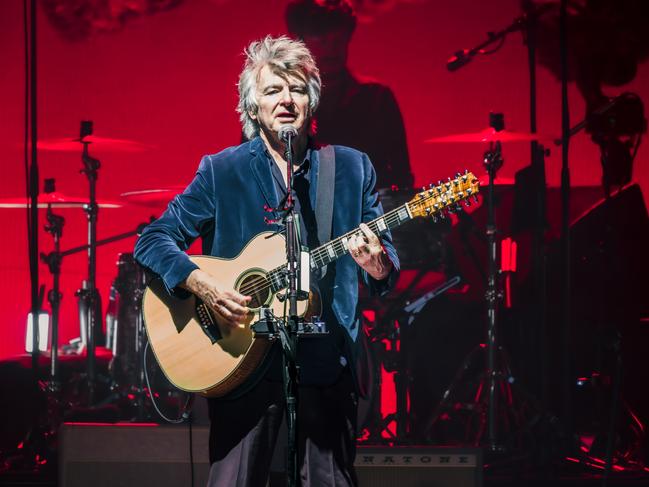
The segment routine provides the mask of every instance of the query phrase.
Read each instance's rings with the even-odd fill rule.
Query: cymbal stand
[[[48,205],[46,218],[48,223],[44,227],[45,231],[52,235],[54,244],[54,250],[47,254],[41,253],[40,256],[42,261],[47,264],[53,278],[52,288],[48,293],[48,301],[50,304],[52,316],[51,349],[51,362],[48,386],[48,391],[54,393],[60,390],[58,358],[58,334],[60,311],[60,302],[62,296],[60,292],[60,269],[62,258],[60,250],[60,240],[65,222],[64,217],[54,214],[52,210],[52,206]],[[54,191],[54,182],[51,180],[46,180],[46,186],[51,182],[51,191]]]
[[[85,209],[88,220],[88,277],[85,288],[79,291],[80,302],[83,302],[85,306],[87,338],[88,405],[93,406],[95,397],[96,375],[96,367],[95,352],[98,329],[101,329],[101,318],[97,308],[100,302],[96,286],[96,228],[98,209],[96,198],[96,183],[100,166],[100,161],[89,156],[88,148],[89,143],[84,141],[85,137],[92,134],[92,121],[82,121],[80,135],[83,146],[82,160],[84,167],[81,172],[86,175],[89,185],[89,203]]]
[[[487,274],[487,288],[485,294],[487,314],[486,343],[478,346],[465,357],[453,380],[443,395],[440,403],[424,428],[427,432],[442,418],[445,411],[458,411],[461,407],[478,413],[479,419],[475,436],[463,440],[472,442],[477,446],[481,444],[494,454],[505,450],[498,427],[498,420],[520,422],[521,418],[514,409],[503,411],[503,407],[513,408],[513,394],[512,390],[513,376],[509,366],[508,356],[498,340],[498,304],[503,295],[498,282],[499,278],[494,198],[496,173],[503,164],[500,141],[490,142],[490,148],[484,154],[483,162],[490,178],[486,197],[487,207],[486,235],[488,259]],[[480,381],[473,399],[463,406],[465,401],[456,397],[460,392],[460,388],[469,371],[474,368],[473,363],[475,355],[486,352],[485,368],[480,375]],[[505,128],[502,114],[491,113],[490,124],[497,132]],[[504,399],[505,405],[500,405],[500,399]],[[486,439],[482,439],[486,430]],[[467,433],[470,425],[466,425]]]
[[[487,436],[486,446],[492,451],[497,451],[503,449],[499,442],[496,420],[498,412],[498,393],[499,383],[503,378],[503,374],[498,370],[496,355],[500,346],[498,341],[497,316],[498,300],[503,296],[497,285],[497,247],[494,196],[494,182],[497,172],[502,167],[503,163],[500,141],[490,142],[490,149],[485,152],[483,162],[489,177],[489,183],[487,197],[487,222],[486,229],[488,260],[488,268],[486,298],[487,308],[487,363],[488,385]],[[502,114],[490,113],[490,125],[497,131],[504,129],[504,119]]]
[[[60,272],[62,257],[60,250],[60,240],[65,222],[64,217],[54,214],[51,203],[47,208],[47,222],[44,226],[45,231],[53,236],[54,248],[49,254],[40,253],[41,260],[47,265],[52,276],[52,288],[48,293],[48,300],[51,310],[51,356],[49,376],[44,388],[47,402],[47,415],[41,426],[41,440],[47,441],[55,437],[56,432],[62,420],[63,414],[62,404],[60,395],[61,391],[61,385],[59,372],[58,341],[58,336],[60,312],[60,304],[62,296],[60,289]],[[45,179],[45,193],[55,192],[54,179]],[[34,326],[37,322],[35,319]]]

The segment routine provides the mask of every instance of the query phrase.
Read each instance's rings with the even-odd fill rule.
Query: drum
[[[445,260],[446,236],[452,227],[448,219],[435,222],[430,218],[416,218],[415,220],[408,222],[392,231],[393,243],[398,253],[402,269],[433,270],[440,270],[444,268]],[[379,198],[386,213],[404,204],[414,198],[417,193],[415,189],[395,189],[386,188],[378,190]]]
[[[143,327],[141,309],[142,298],[146,284],[146,276],[144,271],[137,263],[131,253],[123,253],[118,255],[117,268],[117,275],[111,286],[106,319],[106,345],[113,353],[110,369],[113,380],[119,384],[136,384],[139,380],[139,371],[141,367],[141,358],[145,335]]]

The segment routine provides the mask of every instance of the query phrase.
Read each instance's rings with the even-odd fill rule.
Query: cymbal
[[[87,206],[90,203],[86,197],[71,197],[58,192],[52,192],[50,193],[42,193],[38,195],[38,208],[46,208],[50,206],[58,208],[78,208]],[[11,198],[4,198],[0,199],[0,208],[26,208],[30,205],[30,201],[24,197],[15,197]],[[118,208],[123,206],[121,203],[102,199],[97,199],[97,205],[101,208]]]
[[[123,152],[138,152],[148,150],[155,147],[131,140],[101,137],[93,135],[90,135],[83,138],[71,138],[49,139],[38,141],[37,145],[39,149],[51,151],[77,151],[82,149],[82,143],[88,143],[92,149],[100,149]]]
[[[555,139],[554,137],[541,134],[537,134],[522,132],[518,132],[507,130],[496,131],[494,128],[490,127],[479,132],[454,134],[450,135],[431,138],[424,140],[424,143],[480,143],[500,141],[501,142],[514,142],[518,141],[522,142],[536,140],[547,140],[551,141]]]
[[[167,204],[173,197],[182,192],[185,186],[171,186],[163,188],[139,190],[122,193],[119,195],[129,203],[142,206],[153,207],[158,207]]]

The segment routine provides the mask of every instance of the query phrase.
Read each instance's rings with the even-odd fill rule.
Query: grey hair
[[[244,51],[246,60],[238,82],[239,101],[237,108],[245,137],[252,140],[259,132],[259,123],[249,115],[257,113],[258,107],[256,96],[259,74],[262,68],[267,65],[276,74],[283,76],[295,76],[305,81],[309,98],[309,116],[314,113],[319,103],[321,88],[321,81],[319,71],[309,50],[303,42],[283,36],[275,38],[268,36],[261,40],[252,42]]]

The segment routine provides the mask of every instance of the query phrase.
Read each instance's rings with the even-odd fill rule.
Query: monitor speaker
[[[190,461],[190,435],[188,425],[171,426],[143,423],[122,423],[112,424],[90,423],[64,423],[60,429],[59,487],[133,487],[154,485],[158,487],[191,485],[192,467],[195,486],[206,486],[209,471],[208,448],[208,428],[204,426],[192,426],[192,439],[193,467]]]
[[[360,487],[482,487],[482,453],[480,449],[474,448],[418,447],[361,447],[357,451],[355,465]]]

